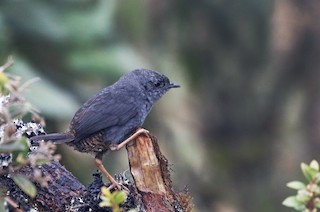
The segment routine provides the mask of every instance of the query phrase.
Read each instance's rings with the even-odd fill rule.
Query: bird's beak
[[[179,85],[174,83],[170,83],[169,88],[178,88],[182,86]]]

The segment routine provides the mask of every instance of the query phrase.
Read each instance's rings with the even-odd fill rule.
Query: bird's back
[[[137,94],[137,90],[133,87],[129,90],[127,86],[125,89],[110,86],[104,89],[103,89],[85,103],[76,113],[70,124],[69,131],[74,134],[74,141],[67,143],[79,151],[84,152],[90,149],[91,152],[97,152],[106,151],[109,147],[110,144],[119,144],[126,138],[132,134],[135,130],[141,126],[145,118],[144,114],[148,113],[151,107],[145,100],[141,99],[142,95]]]

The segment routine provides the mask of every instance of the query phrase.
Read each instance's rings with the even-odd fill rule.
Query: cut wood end
[[[129,160],[131,172],[135,181],[137,189],[143,192],[150,192],[156,194],[165,194],[166,192],[165,185],[161,175],[161,173],[159,161],[154,150],[154,147],[150,136],[142,134],[132,144],[127,146]]]
[[[168,162],[161,152],[156,137],[150,135],[141,134],[136,140],[127,146],[130,168],[131,173],[133,177],[135,186],[138,193],[142,200],[143,204],[144,210],[148,212],[159,211],[187,211],[185,212],[193,211],[192,202],[187,193],[175,193],[172,187],[172,184],[168,167]]]

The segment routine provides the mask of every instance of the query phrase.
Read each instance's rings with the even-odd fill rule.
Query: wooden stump
[[[132,175],[134,180],[134,183],[138,193],[141,197],[144,209],[148,212],[159,211],[193,211],[190,196],[184,192],[179,193],[175,193],[172,187],[172,183],[168,167],[168,160],[161,154],[156,137],[148,135],[142,134],[134,141],[130,143],[127,147],[130,169]]]

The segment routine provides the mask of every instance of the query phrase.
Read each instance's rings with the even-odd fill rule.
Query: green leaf
[[[12,142],[3,144],[0,145],[0,153],[10,153],[14,151],[19,151],[24,150],[24,145],[22,144],[18,141],[16,141]]]
[[[111,197],[112,196],[110,190],[104,186],[102,187],[101,188],[101,192],[103,196]]]
[[[20,189],[32,198],[34,198],[35,197],[37,193],[35,185],[27,178],[25,176],[17,174],[17,175],[12,176],[12,178],[16,184],[17,184]]]
[[[19,164],[24,164],[24,163],[26,160],[29,150],[28,143],[27,144],[27,139],[24,137],[22,137],[21,140],[14,142],[17,143],[23,148],[14,151],[12,152],[13,154],[13,162],[17,162]]]
[[[5,73],[1,72],[0,73],[0,86],[1,88],[5,86],[9,81],[9,80]]]
[[[298,201],[295,196],[289,196],[291,197],[287,197],[282,203],[284,206],[296,209],[297,210],[303,210],[305,208],[304,204]]]
[[[305,163],[301,163],[301,168],[304,175],[308,181],[310,181],[317,175],[318,171],[312,168],[306,164]]]
[[[304,189],[300,190],[298,190],[296,197],[297,200],[302,203],[306,203],[311,199],[310,192]]]
[[[313,169],[317,171],[319,171],[319,164],[316,160],[312,160],[309,166]]]
[[[315,178],[315,183],[318,184],[319,184],[320,180],[320,173],[317,173],[316,177]]]
[[[316,208],[320,208],[320,200],[318,198],[314,203],[314,205]]]
[[[101,191],[102,195],[100,197],[101,201],[102,200],[99,204],[99,207],[111,207],[112,205],[112,199],[111,201],[112,195],[109,189],[104,186],[102,188],[101,186]]]
[[[106,197],[101,197],[102,201],[99,203],[99,207],[111,207],[112,205],[111,200],[110,202],[110,198]]]
[[[126,199],[126,193],[123,191],[117,191],[113,192],[113,200],[114,200],[116,204],[120,204],[124,202]]]
[[[299,181],[293,181],[288,183],[287,182],[287,187],[288,187],[296,190],[303,189],[307,186],[305,184]]]
[[[16,155],[18,156],[13,158],[15,158],[14,161],[19,164],[21,164],[21,165],[26,163],[27,162],[26,155],[22,152],[20,152]]]

